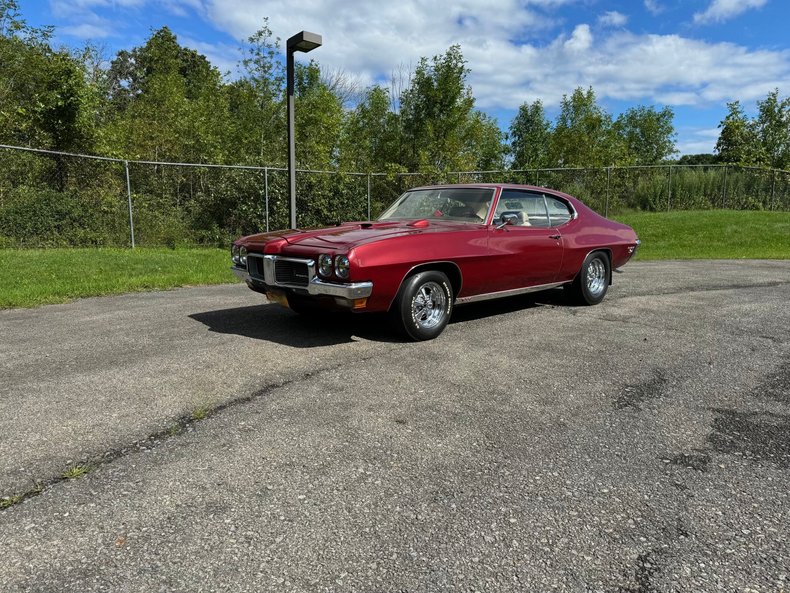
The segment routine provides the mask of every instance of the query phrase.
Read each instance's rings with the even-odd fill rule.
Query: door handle
[[[550,235],[548,238],[552,239],[557,240],[561,239],[561,235],[557,234],[558,235]]]

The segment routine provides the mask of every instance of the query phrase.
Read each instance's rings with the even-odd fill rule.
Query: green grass
[[[82,297],[116,294],[138,291],[168,289],[181,286],[219,284],[233,281],[227,250],[211,248],[177,249],[152,248],[124,249],[74,249],[0,250],[0,308],[27,307],[63,302]],[[670,259],[790,259],[790,212],[770,212],[714,210],[710,211],[637,212],[611,217],[633,227],[643,242],[637,257],[641,260]]]
[[[86,475],[90,472],[92,468],[86,465],[78,465],[70,468],[63,473],[62,478],[70,480],[78,479]]]
[[[610,217],[633,227],[642,241],[637,260],[678,259],[790,259],[790,212],[712,210],[705,211],[648,212],[623,214]]]
[[[17,504],[22,501],[23,497],[22,495],[11,495],[0,498],[0,510],[5,509]]]
[[[195,421],[200,421],[205,419],[209,414],[212,410],[211,406],[207,405],[198,407],[194,410],[191,417]]]
[[[66,248],[67,249],[0,250],[0,308],[27,307],[64,302],[81,297],[116,294],[139,291],[167,289],[182,286],[215,284],[232,282],[235,278],[230,271],[229,251],[217,248],[187,249],[144,248],[128,249],[102,248],[98,249]]]

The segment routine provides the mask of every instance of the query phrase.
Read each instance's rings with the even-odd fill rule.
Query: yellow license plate
[[[289,305],[286,294],[282,292],[268,291],[266,295],[269,301],[274,302],[283,306],[289,307]]]

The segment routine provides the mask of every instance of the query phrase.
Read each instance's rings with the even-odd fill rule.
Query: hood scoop
[[[415,228],[426,228],[430,226],[430,222],[428,220],[424,219],[420,219],[412,222],[407,224],[407,226]]]

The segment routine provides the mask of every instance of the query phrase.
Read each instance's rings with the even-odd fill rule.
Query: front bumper
[[[298,294],[319,297],[332,297],[342,305],[352,306],[355,301],[368,298],[372,294],[373,283],[369,281],[363,282],[342,283],[330,282],[322,279],[315,275],[315,268],[314,261],[280,256],[253,254],[248,254],[248,261],[246,269],[235,265],[230,268],[236,276],[247,284],[252,289],[261,292],[268,292],[272,290],[284,290]],[[305,266],[307,273],[306,282],[302,281],[298,282],[278,281],[275,271],[275,267],[278,261]],[[262,262],[253,262],[250,258],[259,258]]]

